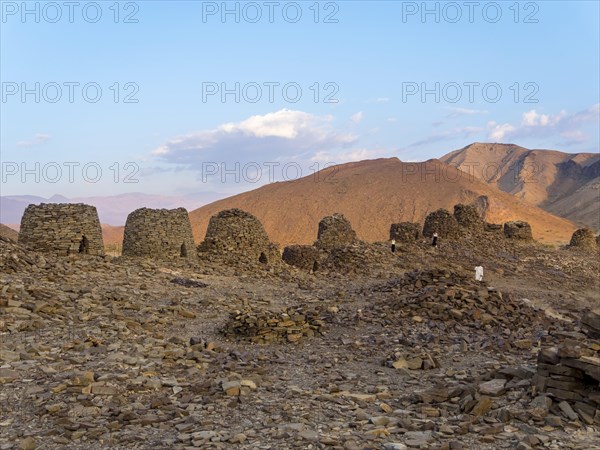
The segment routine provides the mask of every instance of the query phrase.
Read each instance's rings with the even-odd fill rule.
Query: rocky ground
[[[590,369],[598,358],[600,343],[580,322],[583,313],[599,306],[599,266],[596,253],[552,248],[533,243],[515,243],[496,235],[442,243],[436,251],[423,242],[398,245],[398,252],[392,259],[386,244],[375,244],[361,257],[361,246],[338,253],[338,259],[314,273],[282,265],[177,264],[126,258],[56,258],[28,252],[10,240],[0,237],[0,449],[162,449],[395,449],[600,448],[598,381],[581,372],[576,379],[587,389],[568,381],[574,399],[565,401],[539,389],[538,353],[547,351],[542,369],[551,370],[552,347],[575,349]],[[484,265],[484,283],[473,281],[473,266]],[[562,375],[546,375],[563,383],[567,368]]]

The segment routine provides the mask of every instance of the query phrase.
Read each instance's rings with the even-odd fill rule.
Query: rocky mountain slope
[[[572,154],[551,150],[532,150],[510,144],[475,143],[445,155],[439,160],[454,166],[475,177],[503,191],[514,195],[518,198],[562,217],[600,230],[600,153],[586,153]]]
[[[249,211],[261,220],[272,241],[282,244],[295,243],[311,243],[316,239],[317,225],[320,219],[335,212],[343,213],[352,223],[359,238],[373,242],[388,239],[390,224],[403,221],[423,222],[427,214],[439,208],[452,209],[454,204],[478,201],[488,222],[499,223],[516,219],[526,220],[532,225],[535,238],[545,242],[567,242],[576,227],[569,221],[555,216],[499,190],[482,181],[438,160],[431,160],[420,163],[404,163],[395,158],[362,161],[335,166],[306,177],[291,181],[270,184],[263,187],[209,204],[191,212],[190,217],[196,241],[202,242],[210,217],[222,210],[236,207]]]

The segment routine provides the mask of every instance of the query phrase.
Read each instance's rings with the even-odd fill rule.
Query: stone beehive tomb
[[[104,255],[102,232],[96,208],[92,206],[80,203],[76,204],[42,204],[36,205],[28,205],[22,217],[19,236],[19,242],[32,249],[37,251],[54,254],[58,256],[64,256],[76,254]]]
[[[421,225],[418,223],[406,222],[397,223],[391,224],[390,229],[390,240],[394,239],[398,242],[408,243],[418,241],[421,237]]]
[[[458,204],[454,206],[454,216],[458,224],[462,227],[477,230],[482,230],[484,227],[484,222],[478,210],[477,206],[471,205]]]
[[[438,209],[427,216],[424,223],[423,232],[424,236],[430,237],[437,232],[440,238],[457,238],[459,235],[459,230],[458,223],[454,216],[450,212],[445,209]]]
[[[575,231],[572,236],[570,242],[569,246],[586,250],[595,250],[597,246],[596,241],[596,237],[591,229],[586,228],[582,228]]]
[[[311,270],[315,271],[318,270],[322,261],[326,256],[325,254],[314,246],[310,245],[291,245],[285,247],[282,256],[283,261],[290,265],[306,270]]]
[[[186,208],[179,208],[170,210],[164,209],[139,208],[128,215],[125,227],[122,252],[123,256],[146,257],[158,259],[174,259],[185,258],[192,259],[196,258],[196,250],[188,214]]]
[[[337,248],[352,244],[357,242],[357,237],[355,232],[352,228],[351,223],[342,214],[336,213],[322,219],[319,223],[317,241],[315,242],[315,246],[322,249],[330,249]]]
[[[505,237],[518,240],[522,240],[529,241],[533,239],[531,226],[527,222],[523,221],[512,221],[504,224],[504,233]]]
[[[210,218],[204,241],[199,245],[198,250],[202,256],[215,256],[222,260],[268,263],[274,263],[281,259],[280,253],[276,245],[271,243],[261,222],[253,215],[240,209],[236,208],[222,211]]]

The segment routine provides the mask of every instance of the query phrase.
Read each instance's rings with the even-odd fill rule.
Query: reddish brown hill
[[[17,241],[19,233],[17,231],[10,227],[3,224],[0,224],[0,236],[6,237],[15,240],[13,241]]]
[[[595,228],[600,230],[600,192],[598,188],[600,180],[600,155],[596,153],[588,153],[570,154],[553,150],[531,150],[511,144],[474,143],[444,156],[440,159],[508,193],[557,215]]]
[[[322,218],[335,212],[341,212],[350,220],[359,237],[368,241],[387,240],[391,223],[403,221],[422,222],[428,213],[442,207],[452,210],[454,204],[474,201],[480,196],[486,196],[488,206],[486,220],[497,223],[515,219],[530,221],[536,238],[545,242],[567,242],[575,228],[574,224],[528,204],[438,160],[432,160],[420,163],[402,163],[396,158],[363,161],[331,167],[313,175],[292,181],[269,184],[260,188],[206,205],[190,213],[195,238],[197,242],[203,241],[209,218],[214,214],[222,210],[235,207],[241,208],[257,216],[263,223],[271,239],[282,245],[292,243],[311,243],[316,239],[318,222]]]
[[[113,248],[118,248],[120,252],[120,249],[122,244],[124,231],[124,226],[114,226],[106,224],[102,224],[102,230],[104,245],[106,249],[106,247]]]

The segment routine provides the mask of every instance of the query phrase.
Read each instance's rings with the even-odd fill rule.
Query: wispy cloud
[[[311,157],[310,161],[319,163],[323,166],[324,165],[340,164],[342,163],[358,161],[380,157],[388,153],[384,150],[377,150],[361,148],[347,151],[337,152],[320,151]]]
[[[444,140],[463,139],[470,138],[485,130],[483,129],[485,128],[473,126],[467,126],[463,127],[458,127],[434,133],[426,137],[408,145],[407,148],[417,147]]]
[[[351,122],[355,123],[356,124],[362,121],[364,117],[363,113],[362,112],[358,112],[356,113],[350,117]]]
[[[24,148],[36,146],[42,144],[46,142],[50,139],[50,135],[41,133],[37,133],[33,138],[29,140],[19,141],[16,143],[17,147],[24,147]]]
[[[534,109],[523,113],[521,119],[520,123],[498,123],[494,121],[488,122],[487,126],[489,139],[497,141],[509,140],[517,138],[536,137],[543,137],[545,138],[554,136],[562,139],[562,143],[567,145],[585,142],[587,138],[581,127],[591,123],[600,123],[600,102],[582,111],[572,114],[568,114],[564,109],[556,114],[543,114]]]
[[[488,114],[488,110],[482,110],[465,108],[459,107],[449,107],[450,113],[445,117],[449,118],[465,116],[480,115]]]

